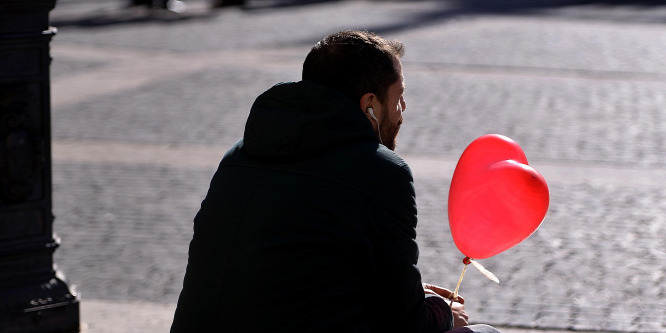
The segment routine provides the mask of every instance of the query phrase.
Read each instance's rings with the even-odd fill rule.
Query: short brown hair
[[[399,79],[400,74],[395,65],[395,59],[403,57],[404,49],[402,43],[396,40],[386,40],[370,32],[362,31],[347,30],[330,35],[317,43],[308,54],[303,64],[302,79],[318,83],[341,93],[356,102],[366,93],[375,93],[381,102],[385,101],[388,93],[388,87]]]

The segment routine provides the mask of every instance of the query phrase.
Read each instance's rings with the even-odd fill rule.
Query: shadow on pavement
[[[379,34],[386,34],[437,23],[461,17],[480,15],[534,15],[568,17],[575,19],[606,21],[618,21],[652,23],[662,24],[666,23],[666,0],[441,0],[441,9],[422,13],[402,21],[398,20],[388,25],[374,27],[370,30]]]
[[[174,23],[202,19],[207,19],[214,16],[214,12],[196,13],[177,13],[166,10],[158,9],[136,8],[120,8],[120,9],[97,11],[83,15],[69,18],[55,18],[51,20],[51,25],[58,27],[65,27],[74,26],[91,28],[125,24],[162,23]]]
[[[537,0],[452,0],[451,2],[455,4],[460,8],[470,11],[512,12],[532,9],[561,7],[583,5],[628,6],[645,6],[649,7],[666,5],[666,0],[545,0],[541,1]]]
[[[439,0],[442,9],[422,13],[384,26],[374,27],[372,31],[380,34],[393,32],[444,21],[461,16],[468,16],[488,14],[499,15],[538,15],[548,14],[549,10],[582,8],[587,7],[588,11],[581,15],[569,13],[563,15],[595,20],[605,20],[656,23],[666,23],[666,9],[658,11],[652,10],[661,7],[666,7],[666,0]],[[122,7],[122,2],[118,2],[120,8],[100,10],[67,18],[55,18],[51,21],[53,26],[62,27],[74,26],[85,27],[99,27],[123,24],[160,23],[176,23],[199,19],[209,19],[225,8],[215,9],[207,5],[207,10],[189,11],[182,13],[175,13],[164,10],[151,10],[143,8]],[[287,10],[291,7],[341,1],[345,0],[245,0],[244,4],[236,7],[245,11],[273,9]],[[609,15],[605,15],[603,9],[611,10],[616,9],[623,9],[624,13]],[[656,13],[645,15],[646,9]],[[397,0],[401,2],[418,1],[422,0]],[[380,4],[383,0],[375,0]]]
[[[121,2],[115,7],[98,8],[87,13],[66,18],[58,17],[52,19],[51,24],[57,27],[66,27],[70,26],[87,27],[99,27],[126,24],[159,23],[177,23],[194,20],[211,18],[216,16],[218,12],[227,8],[215,8],[211,7],[212,1],[191,1],[197,4],[206,10],[187,10],[181,13],[172,12],[164,9],[152,9],[140,7],[130,7]],[[321,3],[343,1],[341,0],[246,0],[244,4],[240,5],[231,6],[247,11],[270,9],[286,9],[291,7],[317,4]],[[188,0],[184,0],[185,4],[189,3]]]
[[[299,6],[313,5],[318,4],[332,2],[340,2],[344,0],[248,0],[241,8],[244,10],[250,11],[253,10],[272,9],[287,8]]]

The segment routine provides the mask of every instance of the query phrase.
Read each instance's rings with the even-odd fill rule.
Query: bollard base
[[[25,332],[38,333],[75,333],[80,332],[79,315],[79,301],[75,294],[71,293],[66,284],[60,279],[55,277],[45,281],[5,287],[0,289],[1,306],[4,310],[0,318],[0,333],[21,333]]]

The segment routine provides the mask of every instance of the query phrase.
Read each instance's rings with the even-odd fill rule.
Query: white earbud
[[[377,131],[379,138],[380,143],[384,143],[382,141],[380,130],[380,125],[378,120],[374,114],[374,111],[372,107],[368,107],[367,110],[370,115],[377,123]]]
[[[372,118],[376,121],[377,121],[377,118],[375,117],[373,108],[369,107],[367,109]]]

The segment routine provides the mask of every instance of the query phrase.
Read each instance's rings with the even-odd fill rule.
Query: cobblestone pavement
[[[200,0],[188,1],[189,10],[180,16],[123,8],[123,2],[88,3],[82,0],[61,0],[51,18],[59,33],[52,42],[52,103],[53,167],[55,230],[63,242],[55,255],[56,263],[86,299],[173,304],[180,291],[193,219],[221,156],[241,136],[247,112],[256,95],[279,81],[299,80],[301,63],[310,46],[327,34],[344,29],[367,29],[404,42],[408,51],[403,62],[407,85],[407,110],[398,150],[412,165],[416,179],[419,222],[420,266],[425,280],[453,289],[462,268],[462,257],[451,241],[446,214],[448,189],[455,162],[468,143],[485,133],[500,133],[515,139],[524,149],[532,165],[543,173],[551,189],[551,209],[542,227],[525,242],[482,263],[502,280],[497,286],[472,270],[467,273],[461,290],[473,321],[513,327],[631,332],[666,332],[666,131],[666,28],[666,6],[646,1],[508,1],[502,6],[490,1],[325,2],[290,7],[287,2],[251,0],[247,7],[212,11]]]

